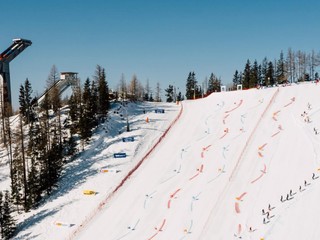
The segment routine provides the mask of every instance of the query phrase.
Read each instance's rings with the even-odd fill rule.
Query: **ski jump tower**
[[[40,105],[43,101],[44,100],[46,95],[49,94],[54,87],[57,87],[59,91],[59,95],[61,95],[69,86],[74,87],[79,85],[79,80],[77,76],[78,73],[76,72],[61,72],[60,79],[51,86],[51,88],[47,89],[37,100],[37,104]]]
[[[2,114],[9,115],[9,117],[12,113],[12,106],[11,91],[10,78],[9,63],[26,48],[32,44],[33,43],[29,40],[23,39],[18,38],[20,39],[13,39],[13,42],[10,47],[9,47],[4,51],[0,54],[0,94],[1,106]]]

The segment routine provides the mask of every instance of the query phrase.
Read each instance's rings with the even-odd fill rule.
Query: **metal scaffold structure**
[[[37,104],[40,105],[43,101],[44,100],[46,95],[49,94],[54,87],[57,87],[59,91],[59,95],[61,95],[67,88],[76,86],[80,83],[78,83],[79,80],[77,76],[78,73],[76,72],[61,72],[60,77],[61,78],[57,81],[37,99]]]
[[[1,109],[2,115],[6,115],[10,116],[12,113],[12,108],[11,89],[10,78],[9,63],[25,49],[33,43],[29,40],[18,38],[20,39],[13,39],[13,43],[4,51],[0,54],[0,84],[1,102],[0,100],[1,105]]]

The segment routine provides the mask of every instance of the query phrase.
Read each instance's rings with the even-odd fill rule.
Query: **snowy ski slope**
[[[150,120],[148,124],[144,120],[147,115],[137,115],[136,130],[125,134],[138,136],[139,142],[127,143],[116,141],[107,146],[102,142],[87,149],[87,155],[81,156],[98,162],[85,167],[93,173],[87,175],[86,180],[71,187],[46,205],[46,209],[39,210],[38,218],[30,219],[30,226],[25,227],[17,239],[59,239],[162,240],[184,240],[275,239],[320,239],[320,224],[318,218],[320,211],[320,158],[320,102],[320,84],[310,83],[283,87],[230,92],[215,93],[206,98],[193,101],[184,101],[181,106],[162,104],[167,110],[165,114],[149,113]],[[112,151],[136,152],[128,164],[120,164],[109,156]],[[154,145],[177,116],[180,117],[148,156],[142,158]],[[96,174],[97,170],[107,166],[122,170],[121,173]],[[84,189],[94,189],[100,193],[93,196],[85,196],[80,193]],[[118,184],[142,160],[141,164],[123,184]],[[154,129],[150,132],[142,129]],[[120,186],[114,193],[115,186]]]

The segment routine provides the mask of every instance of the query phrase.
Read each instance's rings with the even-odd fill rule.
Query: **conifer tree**
[[[277,62],[277,70],[276,74],[277,82],[281,84],[287,82],[287,72],[285,63],[284,58],[283,52],[281,51],[279,60]]]
[[[40,167],[40,161],[38,157],[40,153],[39,150],[39,146],[41,138],[41,130],[38,124],[34,123],[31,123],[29,127],[29,139],[27,149],[27,154],[28,158],[30,161],[30,167],[28,170],[28,175],[27,184],[29,191],[28,191],[26,207],[27,210],[31,208],[36,206],[36,204],[41,200],[41,196],[40,173],[39,171]]]
[[[169,85],[169,86],[166,90],[165,88],[166,94],[166,98],[167,96],[166,102],[173,102],[173,99],[174,95],[173,97],[174,92],[173,85]]]
[[[46,188],[47,194],[51,194],[49,193],[51,192],[53,187],[55,187],[61,174],[61,170],[63,165],[62,162],[62,149],[61,145],[56,141],[58,140],[54,140],[50,149],[47,154],[47,174],[46,179],[47,183],[46,184]]]
[[[0,232],[2,236],[3,217],[3,193],[4,192],[0,191]]]
[[[101,115],[102,116],[106,116],[107,114],[107,112],[110,106],[109,99],[109,91],[108,84],[106,78],[105,69],[98,65],[97,64],[96,70],[96,74],[94,79],[97,83],[98,93],[98,109],[97,113]]]
[[[198,91],[199,91],[197,84],[196,77],[194,72],[190,72],[187,79],[186,88],[186,98],[189,99],[193,99],[197,97],[197,95],[199,95]]]
[[[76,97],[72,94],[69,100],[69,116],[71,121],[70,130],[71,134],[76,134],[79,128],[80,110],[80,105],[78,105],[76,101]]]
[[[153,96],[151,92],[149,98],[149,100],[147,101],[154,102]]]
[[[1,235],[3,240],[4,239],[6,240],[12,238],[15,232],[16,226],[15,221],[12,215],[13,210],[12,209],[12,205],[11,203],[9,191],[5,191],[4,202],[3,200],[2,216]]]
[[[267,74],[266,72],[267,85],[271,85],[272,86],[276,83],[275,80],[274,71],[274,67],[272,61],[269,61],[268,65]]]
[[[257,86],[258,82],[259,75],[258,77],[258,75],[259,73],[257,60],[255,60],[251,69],[250,70],[249,87],[249,88],[253,88]]]
[[[26,201],[23,201],[26,191],[25,192],[26,186],[26,178],[24,164],[22,145],[20,144],[22,141],[22,134],[24,134],[20,132],[20,129],[16,129],[16,133],[14,135],[14,140],[16,143],[15,147],[14,145],[13,156],[13,166],[12,168],[13,172],[12,176],[13,178],[11,182],[11,192],[13,200],[13,202],[16,206],[19,213],[19,207],[21,206],[25,206]],[[20,123],[22,124],[22,120]]]
[[[21,115],[22,113],[22,116],[26,117],[27,113],[26,115],[27,109],[27,105],[25,97],[25,90],[23,85],[20,85],[19,92],[19,106],[20,104],[19,109]]]
[[[91,126],[92,128],[97,126],[98,122],[97,119],[97,115],[99,112],[101,116],[102,116],[106,114],[106,112],[102,113],[100,107],[98,103],[100,100],[99,90],[98,89],[95,81],[92,81],[91,84],[91,93],[89,101],[89,110],[92,117],[92,121]]]
[[[82,91],[80,85],[78,85],[73,88],[73,92],[69,100],[69,115],[71,119],[71,123],[70,130],[71,134],[74,134],[78,132],[79,130],[80,111],[80,108],[82,104]]]
[[[215,85],[214,87],[215,83],[214,84],[215,80],[215,77],[213,73],[211,73],[211,74],[208,81],[208,85],[207,92],[206,94],[208,95],[214,92],[215,90]]]
[[[268,61],[266,57],[265,57],[262,62],[261,67],[261,85],[263,86],[267,86],[269,84],[268,81],[267,73],[268,71]]]
[[[243,77],[243,87],[244,89],[248,89],[250,86],[251,69],[251,67],[250,60],[248,59],[246,64],[245,67]]]
[[[40,184],[40,194],[45,193],[49,194],[50,192],[50,183],[48,178],[49,172],[49,165],[48,152],[50,151],[50,147],[52,142],[50,135],[49,136],[50,131],[50,127],[48,124],[46,117],[42,117],[41,119],[40,117],[40,123],[39,127],[38,134],[36,137],[37,144],[36,149],[37,154],[36,156],[37,160],[39,163],[39,170],[40,170],[39,174]],[[49,145],[49,141],[50,139],[50,143]],[[49,127],[49,129],[46,128]]]
[[[177,95],[177,101],[179,101],[179,102],[185,99],[182,97],[182,94],[179,90],[179,93]]]
[[[82,96],[83,103],[81,107],[80,108],[80,118],[79,122],[80,136],[83,141],[88,141],[89,139],[92,135],[92,130],[93,124],[92,126],[93,118],[91,108],[90,108],[92,97],[91,93],[90,80],[91,79],[87,78],[84,85],[84,88]]]
[[[24,85],[25,95],[26,111],[26,115],[25,115],[27,123],[30,123],[31,121],[35,121],[35,113],[33,107],[32,98],[32,94],[33,92],[32,87],[30,82],[27,77]]]
[[[75,140],[75,138],[73,134],[71,134],[71,135],[65,144],[64,151],[66,156],[73,156],[76,152],[77,149],[76,148],[77,144]]]
[[[233,77],[233,89],[236,89],[238,84],[241,84],[240,80],[240,76],[238,70],[236,70]]]

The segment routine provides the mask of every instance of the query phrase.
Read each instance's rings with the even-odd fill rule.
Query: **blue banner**
[[[121,139],[123,140],[121,141],[126,142],[133,142],[134,141],[134,137],[126,137]]]
[[[114,153],[114,158],[125,158],[127,156],[126,153]]]

